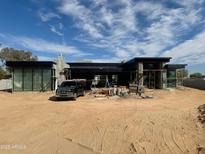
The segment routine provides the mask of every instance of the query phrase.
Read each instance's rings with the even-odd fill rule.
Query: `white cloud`
[[[202,4],[205,0],[174,0],[171,2],[168,0],[163,0],[155,2],[151,1],[145,1],[123,0],[116,1],[100,0],[96,1],[90,0],[86,1],[82,0],[61,0],[58,8],[58,12],[67,16],[72,17],[74,26],[78,28],[80,31],[79,35],[75,37],[77,41],[81,41],[85,45],[94,48],[101,49],[106,52],[109,52],[116,57],[114,60],[125,59],[135,56],[162,56],[164,51],[176,45],[180,46],[179,42],[188,36],[187,35],[194,29],[201,24],[204,24],[205,18],[203,14],[204,9]],[[62,35],[62,30],[59,25],[59,28],[52,28],[52,32]],[[189,56],[189,52],[185,50],[184,55],[187,59],[194,59]],[[177,7],[166,5],[167,2],[179,4]],[[173,52],[176,59],[181,57],[176,56]],[[195,38],[192,40],[200,41]]]
[[[64,26],[62,23],[59,23],[58,26],[60,30],[63,30]]]
[[[6,47],[6,44],[5,43],[0,41],[0,50]],[[0,34],[0,38],[6,37],[5,36],[5,35],[1,33]]]
[[[50,57],[44,56],[38,56],[38,60],[41,61],[54,61],[55,59]]]
[[[54,18],[61,19],[61,16],[56,13],[47,11],[48,10],[42,9],[38,12],[38,16],[40,17],[41,21],[46,22],[47,22],[53,19]],[[50,31],[60,36],[63,36],[64,35],[62,31],[64,26],[61,22],[59,23],[58,24],[54,26],[55,25],[49,25],[49,27]]]
[[[76,47],[64,45],[59,44],[54,42],[50,42],[45,40],[36,38],[20,37],[15,37],[16,41],[15,42],[24,47],[27,48],[37,51],[51,52],[56,53],[74,54],[81,53]]]
[[[205,63],[205,31],[204,31],[200,33],[193,38],[182,43],[163,53],[164,56],[170,56],[177,60],[174,61],[178,61],[188,63]]]
[[[74,19],[78,21],[76,24],[76,26],[85,31],[91,36],[95,38],[99,38],[103,36],[101,34],[95,26],[95,24],[91,17],[92,13],[90,10],[83,5],[82,5],[76,0],[64,0],[60,7],[58,9],[60,12],[66,15],[70,15],[74,17]]]
[[[9,34],[5,34],[7,35],[0,36],[8,46],[16,46],[27,49],[27,50],[36,51],[47,53],[61,53],[68,54],[75,57],[80,56],[90,55],[92,53],[89,53],[83,52],[74,46],[64,45],[58,43],[45,40],[38,38],[33,38],[22,36],[14,36]]]
[[[100,58],[90,59],[86,59],[87,61],[96,62],[106,63],[111,62],[117,62],[115,63],[120,62],[124,59],[113,57],[109,58]]]
[[[50,24],[50,28],[51,32],[52,32],[60,36],[61,36],[65,35],[60,31],[61,28],[59,26],[59,31],[55,26],[51,25]]]
[[[180,37],[189,32],[192,28],[194,26],[200,23],[201,21],[200,9],[180,8],[167,8],[160,3],[161,4],[158,4],[146,1],[146,2],[140,1],[136,6],[137,13],[138,12],[142,13],[146,16],[145,17],[150,24],[151,25],[146,28],[142,29],[146,35],[143,35],[144,40],[138,43],[137,46],[142,49],[145,53],[144,57],[145,56],[159,56],[161,52],[167,48],[168,48],[175,45],[179,39]],[[139,46],[144,45],[141,47]]]
[[[5,37],[5,34],[1,33],[0,32],[0,37]]]
[[[181,1],[177,0],[174,0],[174,1],[182,6],[191,8],[199,6],[203,5],[201,4],[204,3],[204,0],[179,0]]]
[[[40,17],[41,21],[46,22],[54,18],[62,19],[61,18],[58,14],[57,14],[53,12],[49,12],[44,10],[40,10],[38,13],[39,17]]]
[[[113,24],[114,15],[112,14],[111,10],[109,10],[104,7],[103,7],[99,10],[98,14],[99,12],[99,16],[101,17],[100,21],[101,19],[103,23],[107,24],[107,26],[112,26]]]
[[[122,59],[126,59],[130,58],[130,56],[129,52],[127,52],[121,49],[117,49],[116,52],[117,57]]]

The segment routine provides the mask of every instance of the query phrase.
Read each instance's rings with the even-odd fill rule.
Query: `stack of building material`
[[[129,88],[128,90],[126,86],[119,86],[117,89],[117,95],[120,96],[128,96],[129,90]]]
[[[198,110],[200,114],[198,117],[199,121],[203,124],[205,125],[205,104],[201,105],[198,107]]]
[[[92,91],[92,95],[93,93],[95,97],[104,97],[109,96],[109,88],[93,88]]]
[[[114,86],[114,87],[104,88],[96,88],[92,90],[92,92],[95,96],[95,97],[110,96],[127,96],[129,92],[129,88],[128,90],[126,86],[118,86],[120,87]]]
[[[108,96],[109,94],[109,88],[101,88],[99,92],[101,94]]]
[[[136,95],[137,89],[137,84],[129,84],[129,92],[131,93],[135,93]]]
[[[198,118],[199,122],[201,122],[204,128],[205,126],[205,104],[201,105],[198,107],[199,114]],[[200,140],[201,140],[201,143],[199,143],[197,148],[198,152],[198,154],[205,154],[205,150],[204,137],[204,133],[203,133]]]

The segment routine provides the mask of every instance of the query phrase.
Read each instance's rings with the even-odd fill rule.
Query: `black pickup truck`
[[[85,90],[86,80],[84,79],[73,79],[71,80],[67,80],[63,81],[59,87],[57,88],[56,92],[56,96],[57,100],[61,99],[62,98],[71,98],[75,100],[76,100],[78,96],[84,96],[85,94]]]

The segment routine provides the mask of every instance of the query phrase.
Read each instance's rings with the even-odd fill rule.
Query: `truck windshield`
[[[66,81],[68,82],[64,82],[59,86],[63,87],[67,87],[76,86],[76,82],[72,81]]]

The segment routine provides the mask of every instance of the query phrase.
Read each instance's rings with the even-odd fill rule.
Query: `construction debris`
[[[199,116],[198,117],[199,122],[202,123],[203,127],[205,126],[205,104],[201,105],[198,107]],[[202,137],[201,141],[202,139],[202,143],[198,145],[197,149],[198,153],[199,154],[205,154],[205,150],[204,137]]]
[[[120,87],[115,86],[114,87],[106,88],[94,88],[92,89],[92,93],[93,93],[95,97],[100,97],[105,96],[103,97],[110,96],[117,96],[115,95],[120,96],[128,96],[129,90],[124,86],[118,86]]]
[[[205,104],[201,105],[198,107],[199,114],[201,115],[198,116],[198,120],[203,124],[205,125]]]
[[[113,96],[122,97],[126,97],[133,96],[133,94],[138,98],[149,99],[153,98],[153,96],[147,95],[145,95],[145,87],[143,85],[143,81],[139,80],[142,82],[135,82],[129,84],[129,88],[125,86],[117,86],[116,84],[112,84],[116,82],[109,82],[108,77],[107,75],[106,77],[106,81],[103,88],[102,85],[103,85],[102,83],[100,87],[100,81],[102,81],[101,76],[95,76],[93,80],[92,81],[91,87],[92,93],[94,96],[95,97],[115,97]]]
[[[152,99],[154,98],[152,94],[145,95],[145,88],[142,94],[140,95],[136,95],[136,93],[129,92],[131,91],[125,86],[118,86],[120,87],[114,86],[114,87],[106,88],[94,88],[90,89],[92,90],[92,95],[93,93],[94,97],[105,97],[110,98],[114,97],[118,98],[122,97],[126,98],[129,97],[133,97],[134,95],[134,98],[148,99]]]

